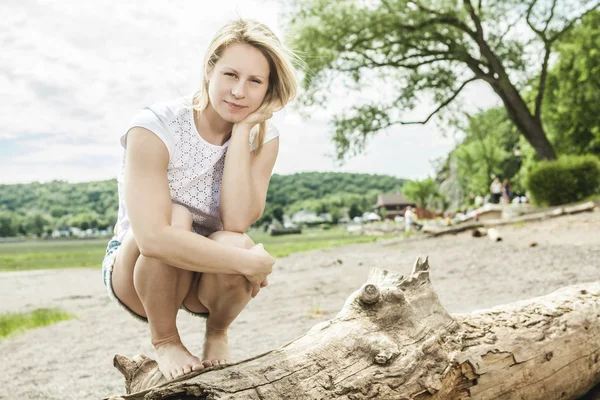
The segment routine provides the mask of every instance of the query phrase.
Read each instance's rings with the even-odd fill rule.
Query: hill
[[[78,183],[70,183],[62,181],[39,183],[0,185],[0,236],[12,236],[34,234],[40,235],[51,230],[73,226],[83,229],[94,228],[103,229],[115,223],[118,209],[117,182],[112,180]],[[406,180],[384,175],[320,172],[305,172],[288,175],[273,175],[267,195],[267,209],[258,224],[302,208],[323,212],[337,213],[344,208],[351,208],[355,214],[370,208],[374,203],[378,193],[395,191],[401,188]]]

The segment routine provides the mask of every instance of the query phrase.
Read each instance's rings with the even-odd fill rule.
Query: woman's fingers
[[[253,284],[252,293],[252,298],[255,298],[258,294],[260,290],[260,284]]]

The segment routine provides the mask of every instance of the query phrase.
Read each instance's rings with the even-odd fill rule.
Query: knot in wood
[[[359,298],[362,303],[370,305],[374,304],[378,302],[380,298],[380,294],[379,290],[376,285],[372,284],[365,284],[362,288],[360,293]]]
[[[381,354],[377,354],[379,355],[375,356],[374,361],[376,364],[385,365],[389,361],[389,357],[386,357],[388,356]]]

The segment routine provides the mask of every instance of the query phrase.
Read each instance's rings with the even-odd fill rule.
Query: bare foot
[[[171,380],[194,371],[198,371],[204,369],[205,367],[198,357],[192,355],[185,347],[182,343],[178,335],[171,339],[158,342],[154,344],[156,352],[159,369],[167,380]]]
[[[204,346],[203,363],[206,367],[211,366],[225,365],[231,363],[230,356],[230,352],[228,342],[228,338],[226,330],[211,329],[207,327],[206,332]]]

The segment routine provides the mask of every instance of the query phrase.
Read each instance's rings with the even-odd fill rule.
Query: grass
[[[68,240],[32,240],[20,242],[0,243],[0,271],[18,271],[42,269],[77,267],[89,267],[100,268],[109,238],[102,239]],[[372,242],[385,236],[376,237],[351,235],[342,228],[336,228],[328,230],[305,230],[302,234],[296,235],[271,236],[259,230],[253,230],[248,233],[256,243],[262,243],[270,254],[275,257],[284,257],[290,254],[309,250],[326,248],[353,243],[359,243]]]
[[[265,233],[258,231],[252,231],[248,233],[255,243],[262,243],[267,251],[274,257],[284,257],[290,254],[299,252],[332,247],[354,243],[364,243],[373,242],[380,238],[388,238],[391,236],[368,236],[352,235],[348,233],[342,228],[333,228],[329,230],[304,230],[302,234],[293,235],[271,236]]]
[[[16,271],[73,267],[100,267],[106,248],[109,239],[87,239],[85,240],[33,240],[21,242],[4,243],[0,243],[0,271]]]
[[[25,330],[43,326],[47,326],[57,322],[74,318],[75,316],[56,308],[54,309],[37,309],[31,312],[25,313],[8,313],[0,314],[0,339]]]

